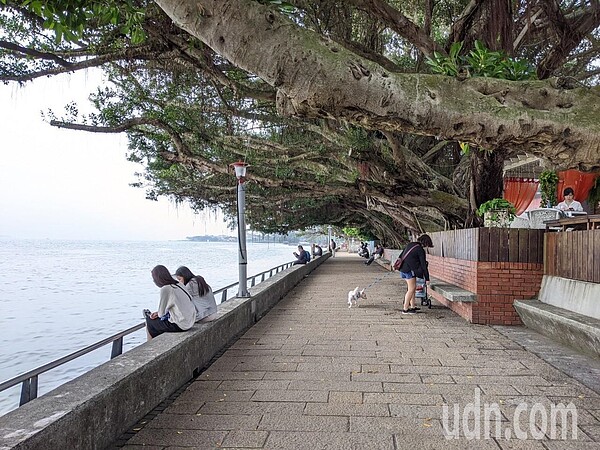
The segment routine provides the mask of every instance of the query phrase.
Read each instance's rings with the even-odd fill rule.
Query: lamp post
[[[245,210],[245,184],[246,170],[248,166],[246,163],[240,161],[235,163],[231,164],[234,168],[236,176],[238,180],[237,199],[238,244],[239,254],[239,273],[238,292],[237,297],[247,298],[251,296],[247,289],[247,262],[246,239]]]
[[[331,236],[332,226],[330,225],[329,224],[327,228],[328,230],[328,247],[331,253],[331,244],[332,234]]]

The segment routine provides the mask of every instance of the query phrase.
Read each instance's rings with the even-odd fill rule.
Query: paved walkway
[[[402,280],[374,265],[367,267],[358,256],[338,253],[309,276],[181,393],[162,413],[139,427],[123,448],[131,450],[176,448],[221,449],[422,449],[459,448],[496,449],[600,449],[600,395],[557,369],[492,327],[470,325],[448,310],[438,307],[413,315],[401,315],[400,299],[405,291]],[[563,424],[550,418],[552,404],[573,402],[577,418],[577,440],[573,439],[572,413]],[[348,291],[356,286],[366,286],[383,277],[380,281],[368,289],[368,297],[359,308],[348,309],[346,301]],[[443,404],[449,405],[448,429],[457,431],[458,439],[446,440],[443,429]],[[553,422],[558,422],[558,439],[564,427],[568,440],[550,439]],[[497,439],[495,420],[484,421],[484,409],[495,419],[496,408],[501,412]],[[489,423],[492,439],[484,439]],[[516,439],[521,431],[526,440]]]

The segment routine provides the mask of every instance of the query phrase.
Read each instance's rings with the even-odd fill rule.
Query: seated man
[[[317,244],[315,244],[314,247],[314,252],[313,256],[318,257],[318,256],[322,256],[322,247],[321,247]]]
[[[366,265],[370,265],[373,261],[374,259],[378,259],[382,257],[384,253],[384,249],[382,245],[378,244],[377,244],[372,256],[366,261],[365,262]]]
[[[300,264],[305,264],[309,262],[310,260],[310,256],[309,252],[305,251],[301,245],[298,245],[298,252],[293,253],[296,258],[296,260],[293,264],[295,265]]]

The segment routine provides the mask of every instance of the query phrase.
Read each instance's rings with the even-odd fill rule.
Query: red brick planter
[[[449,302],[436,292],[429,290],[429,294],[436,300],[448,307],[470,322],[476,324],[518,325],[522,323],[513,306],[513,301],[517,299],[528,299],[536,297],[540,289],[543,272],[543,263],[503,262],[491,262],[471,261],[432,255],[428,255],[429,269],[431,276],[470,291],[477,295],[477,301],[473,303]]]

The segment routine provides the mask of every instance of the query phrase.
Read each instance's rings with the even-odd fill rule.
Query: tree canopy
[[[146,170],[139,182],[153,199],[162,194],[200,209],[218,205],[233,214],[235,181],[228,164],[239,159],[252,164],[247,191],[248,221],[256,230],[284,232],[320,224],[348,225],[372,232],[392,245],[401,242],[405,230],[421,231],[463,226],[477,220],[473,214],[479,203],[501,195],[503,164],[507,159],[526,152],[545,160],[550,167],[600,170],[599,1],[420,0],[416,1],[376,0],[322,1],[184,0],[83,2],[79,0],[0,0],[0,80],[17,83],[91,67],[103,67],[112,82],[91,95],[97,113],[84,116],[71,104],[61,116],[50,114],[51,125],[94,132],[128,133],[130,159],[145,163]]]

